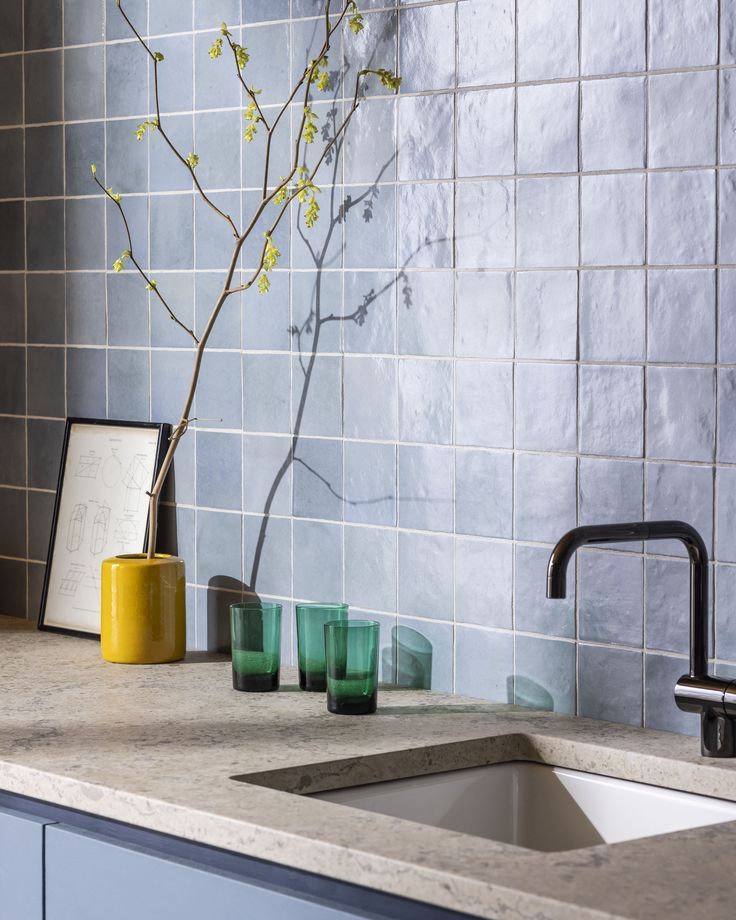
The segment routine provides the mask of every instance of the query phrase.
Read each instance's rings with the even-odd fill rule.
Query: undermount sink
[[[314,798],[540,851],[562,851],[635,839],[736,820],[736,803],[724,800],[530,762],[511,762],[314,793]]]

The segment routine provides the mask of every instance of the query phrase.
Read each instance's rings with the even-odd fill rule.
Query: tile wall
[[[698,526],[714,556],[714,652],[719,673],[736,673],[736,7],[725,0],[469,0],[392,4],[363,0],[366,30],[333,44],[331,89],[314,108],[326,133],[344,111],[357,61],[402,71],[399,97],[373,86],[357,112],[345,144],[322,170],[321,221],[310,232],[295,218],[276,235],[283,256],[268,296],[231,297],[218,324],[196,402],[197,423],[181,447],[165,517],[188,567],[190,644],[202,649],[222,643],[226,605],[248,588],[285,601],[341,598],[382,622],[386,679],[673,730],[696,731],[695,717],[677,713],[670,696],[687,651],[687,564],[670,543],[580,552],[569,601],[544,600],[544,571],[551,544],[574,524],[678,516]],[[151,110],[151,77],[143,51],[130,37],[112,0],[5,0],[0,9],[0,485],[2,613],[36,617],[65,415],[176,421],[193,355],[186,337],[148,296],[137,275],[110,271],[125,244],[118,216],[91,183],[90,162],[123,195],[137,254],[184,319],[201,330],[229,260],[229,237],[155,134],[136,142],[135,127]],[[218,205],[244,223],[258,198],[260,144],[243,141],[242,94],[225,59],[211,61],[207,52],[223,19],[252,55],[247,75],[267,113],[278,111],[323,28],[319,0],[175,0],[173,0],[123,0],[128,14],[166,59],[161,66],[162,115],[175,142],[201,156],[197,174]],[[295,131],[294,116],[275,134],[273,178],[284,171]],[[255,245],[247,247],[239,271],[253,264]]]

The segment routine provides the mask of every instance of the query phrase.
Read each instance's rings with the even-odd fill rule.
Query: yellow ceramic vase
[[[150,560],[143,554],[132,554],[108,558],[102,562],[101,581],[101,647],[103,658],[110,662],[134,664],[151,664],[175,661],[184,657],[186,645],[186,623],[185,600],[186,589],[184,560],[160,553]]]

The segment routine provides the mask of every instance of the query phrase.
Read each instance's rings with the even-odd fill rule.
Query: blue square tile
[[[26,495],[22,489],[12,489],[0,488],[0,512],[5,522],[0,539],[0,555],[7,556],[14,556],[18,559],[26,559]]]
[[[575,266],[578,262],[578,179],[574,177],[551,177],[519,180],[517,186],[517,258],[519,267],[556,267]]]
[[[252,435],[245,435],[243,439],[243,477],[244,511],[259,514],[271,513],[283,515],[289,515],[291,505],[292,459],[291,451],[292,439],[287,437],[268,437]]]
[[[401,292],[403,309],[408,312],[414,308],[414,301],[410,296],[408,301],[404,292],[410,283],[405,276],[401,278],[391,272],[380,272],[348,271],[343,274],[345,294],[344,314],[347,318],[342,324],[345,351],[367,354],[393,354],[396,348],[397,302],[397,293]],[[421,303],[433,304],[433,299]]]
[[[715,648],[717,657],[736,660],[736,618],[734,614],[736,598],[736,568],[731,566],[717,566],[716,571],[716,644]],[[687,639],[687,630],[684,634]]]
[[[455,544],[455,622],[498,628],[510,629],[512,625],[512,577],[513,561],[512,544],[507,542],[457,538]]]
[[[716,549],[715,556],[719,561],[736,562],[736,521],[733,516],[736,509],[736,468],[719,468],[716,472]]]
[[[408,92],[443,89],[455,86],[455,11],[451,6],[435,5],[430,7],[402,10],[400,18],[399,69],[402,76],[402,89]],[[430,47],[436,50],[432,55],[427,55],[426,50]]]
[[[46,51],[41,53],[27,55],[24,60],[24,80],[25,120],[27,124],[61,121],[63,109],[62,51]]]
[[[21,617],[25,615],[27,604],[27,567],[25,562],[0,559],[0,576],[3,580],[4,590],[0,608],[3,615]]]
[[[2,307],[0,314],[0,333],[4,343],[24,343],[26,339],[26,284],[28,301],[28,343],[38,341],[37,335],[39,331],[38,316],[40,305],[46,310],[48,322],[43,341],[55,342],[60,333],[62,343],[64,334],[64,309],[63,276],[47,275],[34,275],[4,274],[0,277],[0,303]],[[46,290],[50,293],[47,299],[42,292]],[[51,279],[52,284],[47,284],[47,279]],[[61,294],[59,304],[59,289]],[[59,311],[61,316],[59,323]]]
[[[736,394],[736,372],[731,368],[717,370],[718,386],[718,394],[717,398],[718,412],[717,435],[717,459],[721,462],[731,463],[736,461],[736,429],[733,425],[736,421],[736,409],[733,398]]]
[[[242,576],[242,554],[241,550],[242,532],[242,518],[240,514],[219,511],[197,510],[196,517],[196,582],[205,587],[212,579],[225,578],[240,580]]]
[[[409,446],[402,444],[399,448],[399,523],[401,527],[420,530],[454,532],[454,502],[453,487],[454,461],[452,448]]]
[[[600,551],[581,551],[579,565],[579,631],[581,639],[603,643],[641,647],[643,642],[644,574],[643,560],[642,556]]]
[[[457,97],[457,176],[464,177],[514,174],[515,91],[513,87],[460,93]],[[459,10],[467,9],[473,3],[462,5]]]
[[[7,89],[0,104],[0,125],[21,125],[24,119],[23,94],[23,68],[21,55],[9,55],[0,58],[0,80],[3,86]]]
[[[293,514],[297,517],[316,518],[339,521],[343,519],[344,502],[343,473],[343,446],[341,441],[300,438],[294,452],[293,497]]]
[[[326,602],[342,603],[343,546],[341,525],[309,521],[295,520],[293,537],[294,559],[294,597],[315,603]]]
[[[27,308],[27,343],[54,344],[65,344],[65,274],[26,274]],[[22,317],[23,303],[23,280],[21,276],[8,275],[0,279],[0,297],[3,303],[4,313],[4,342],[22,341],[22,331],[17,324]]]
[[[250,590],[257,591],[259,595],[270,594],[280,597],[287,597],[293,595],[292,578],[292,524],[290,520],[272,518],[267,519],[245,516],[244,521],[244,579]],[[285,640],[290,641],[290,620],[285,609],[282,613],[282,644]],[[301,524],[307,522],[295,522]]]
[[[576,272],[527,272],[519,273],[516,280],[516,358],[576,359],[577,354],[578,281]]]
[[[197,178],[205,189],[220,189],[238,187],[240,183],[240,146],[243,119],[239,110],[218,112],[204,112],[196,114],[194,119],[197,153],[200,159],[196,169]],[[239,218],[239,207],[232,216],[238,224]]]
[[[194,310],[193,304],[194,294],[194,275],[188,272],[168,273],[161,279],[159,290],[178,318],[189,328],[193,328]],[[165,308],[155,296],[149,297],[151,308],[151,344],[155,347],[189,347],[193,341],[180,326],[173,322]]]
[[[194,277],[194,304],[195,328],[201,332],[205,327],[221,294],[224,278],[221,272],[197,271]],[[241,298],[239,294],[233,294],[227,298],[218,315],[209,340],[209,347],[235,349],[241,339]]]
[[[514,626],[518,630],[566,638],[574,638],[576,629],[575,616],[575,566],[569,566],[567,584],[567,597],[562,599],[546,599],[546,575],[551,549],[537,546],[527,546],[517,543],[515,547],[514,602]]]
[[[397,382],[396,361],[390,358],[345,357],[344,369],[345,436],[355,438],[390,440],[396,437],[397,423]]]
[[[456,367],[455,443],[459,445],[505,448],[513,448],[513,365],[509,362],[458,361]]]
[[[27,267],[31,270],[60,270],[64,268],[65,233],[64,228],[64,200],[27,201],[26,208],[26,241]],[[22,229],[22,205],[13,202],[1,206],[3,221],[1,230],[4,254],[0,259],[0,265],[4,268],[22,268],[22,238],[17,234],[18,229]],[[100,249],[99,243],[96,249]]]
[[[294,384],[292,390],[292,427],[305,435],[332,437],[339,437],[342,433],[343,408],[342,403],[342,359],[337,356],[317,356],[304,375],[302,371],[302,364],[298,358],[292,358],[292,369]]]
[[[645,654],[645,715],[644,724],[646,728],[696,735],[700,732],[700,723],[696,715],[679,710],[674,699],[674,687],[679,677],[688,672],[688,662],[686,658],[680,658],[658,654]]]
[[[193,199],[190,194],[185,195],[155,195],[150,198],[151,269],[193,269]]]
[[[649,67],[654,68],[678,68],[713,64],[717,61],[718,11],[718,0],[651,0],[649,7]],[[683,22],[683,17],[687,17],[688,33],[686,38],[677,24]]]
[[[0,417],[0,435],[5,446],[3,453],[0,457],[0,484],[21,486],[28,485],[34,487],[55,489],[58,473],[58,461],[63,433],[63,423],[29,420],[28,425],[28,474],[26,478],[26,425],[23,419],[6,417]],[[49,458],[54,468],[52,474],[48,475]]]
[[[164,60],[158,64],[158,83],[159,105],[161,113],[189,111],[193,106],[193,39],[191,35],[176,35],[178,36],[156,38],[151,43],[152,51],[164,55]],[[153,73],[152,71],[149,81],[149,109],[155,112],[156,106]],[[166,119],[162,117],[162,126],[166,131]],[[186,157],[190,151],[182,150],[182,154]],[[200,67],[206,67],[207,63],[201,62]]]
[[[203,427],[216,427],[220,425],[227,428],[238,430],[242,428],[242,414],[243,404],[241,384],[241,354],[234,352],[222,352],[210,351],[204,355],[197,393],[197,413]]]
[[[0,48],[0,53],[5,53],[13,51],[22,51],[24,42],[23,27],[23,0],[8,0],[0,12]]]
[[[164,491],[164,498],[169,501],[175,501],[186,504],[195,505],[195,482],[196,434],[193,428],[178,444],[173,463],[172,469],[168,475]],[[176,421],[180,417],[178,413],[171,418]],[[152,414],[152,420],[158,420],[156,416]]]
[[[514,263],[515,234],[514,229],[515,198],[513,181],[497,180],[489,182],[458,184],[456,191],[456,260],[458,268],[488,268],[511,267]]]
[[[191,173],[172,154],[159,132],[148,132],[140,142],[136,138],[134,129],[132,137],[136,147],[132,154],[137,158],[145,154],[150,160],[150,187],[152,192],[165,191],[190,191],[192,187]],[[177,149],[184,152],[184,156],[194,149],[194,119],[192,115],[167,115],[164,124],[167,135]],[[125,138],[123,149],[128,149],[131,142]],[[126,133],[131,122],[124,122]],[[133,125],[139,124],[139,119],[134,119]]]
[[[38,416],[64,418],[66,414],[65,387],[65,356],[64,349],[60,347],[29,347],[27,352],[28,372],[28,415]]]
[[[344,159],[345,181],[349,183],[366,183],[373,184],[392,181],[396,178],[397,145],[396,138],[396,100],[392,98],[369,97],[363,101],[352,117],[344,140]]]
[[[720,119],[721,123],[720,136],[719,162],[732,164],[736,162],[736,75],[733,70],[722,70],[720,76]]]
[[[576,462],[574,457],[560,457],[548,455],[517,454],[515,458],[514,491],[515,495],[514,516],[514,535],[516,539],[529,541],[554,543],[576,524]]]
[[[110,120],[105,123],[106,141],[106,169],[107,177],[115,189],[124,194],[135,192],[146,192],[148,188],[148,169],[149,139],[147,135],[138,141],[135,132],[139,122],[138,118],[129,120]],[[84,177],[88,187],[91,180],[89,174],[89,165],[84,163],[87,171]],[[158,151],[160,160],[166,156],[159,146]],[[67,126],[67,144],[69,144],[69,131],[71,126]],[[173,134],[167,121],[166,129],[168,133]],[[167,168],[167,175],[174,171]],[[78,128],[82,126],[72,126]]]
[[[396,683],[401,686],[416,686],[441,692],[451,692],[453,688],[453,626],[449,623],[435,622],[399,616],[397,631],[398,660],[396,672],[397,678]]]
[[[665,362],[713,363],[715,359],[715,272],[708,270],[654,270],[649,272],[648,303],[648,357],[650,361]]]
[[[710,467],[675,464],[646,463],[646,520],[682,520],[691,523],[700,533],[708,547],[712,546],[713,522],[713,473]],[[686,555],[679,541],[658,541],[651,545],[651,552],[670,555]]]
[[[526,81],[578,75],[578,3],[574,0],[519,0],[517,6],[518,26],[517,65],[517,80]]]
[[[534,450],[549,450],[574,451],[576,447],[577,385],[577,370],[574,365],[529,363],[516,364],[515,384],[515,443],[518,448]]]
[[[462,695],[511,704],[508,693],[509,683],[513,684],[513,635],[497,632],[459,627],[456,630],[455,659],[455,692]]]
[[[576,648],[574,643],[552,639],[515,635],[515,701],[517,705],[569,714],[575,713],[576,704]]]
[[[398,12],[387,10],[376,12],[368,12],[366,6],[388,6],[383,2],[370,2],[363,6],[364,11],[363,28],[359,33],[353,33],[349,27],[343,27],[341,34],[343,59],[345,71],[343,78],[352,93],[358,71],[365,66],[365,61],[371,61],[371,68],[383,68],[398,73],[397,46]],[[370,75],[363,83],[365,93],[369,96],[390,94],[394,91],[382,85],[375,75]],[[333,80],[333,87],[337,85],[338,80]]]
[[[716,156],[716,146],[717,73],[713,72],[698,72],[685,74],[665,74],[650,76],[649,81],[649,131],[648,158],[649,166],[657,168],[669,167],[714,165]],[[672,112],[677,112],[677,117],[672,117]]]
[[[148,57],[137,41],[118,44],[112,43],[106,47],[106,117],[142,116],[146,118],[149,108],[148,102],[149,66]]]
[[[684,560],[669,560],[649,557],[646,562],[646,648],[685,654],[689,653],[689,562]],[[718,578],[724,568],[718,567]]]
[[[399,532],[399,614],[453,621],[454,615],[453,540],[452,536]]]
[[[455,527],[456,533],[509,539],[512,535],[512,514],[513,476],[512,457],[510,453],[494,453],[485,451],[457,450],[455,465]]]
[[[420,355],[447,355],[452,353],[454,300],[453,293],[453,277],[451,272],[406,272],[401,281],[401,304],[399,310],[399,352],[403,354]]]
[[[623,174],[604,176],[584,176],[581,181],[582,205],[582,262],[586,265],[638,265],[643,263],[645,247],[645,175]]]
[[[27,197],[50,197],[64,195],[64,176],[63,129],[61,125],[34,128],[28,128],[25,132],[25,193]],[[17,197],[23,197],[22,187],[16,190]],[[14,132],[3,132],[4,137]],[[87,174],[89,177],[89,165],[87,165]],[[23,160],[21,156],[20,160],[21,168]],[[91,192],[89,186],[86,191]]]
[[[147,351],[127,348],[125,349],[111,349],[108,354],[108,416],[117,419],[140,421],[147,421],[150,415],[149,370],[149,355]]]
[[[248,49],[251,56],[247,68],[247,81],[248,85],[262,90],[262,96],[258,98],[260,104],[284,103],[288,97],[291,89],[289,79],[289,28],[287,23],[278,23],[244,28],[242,32],[242,44]],[[247,16],[251,18],[250,13],[246,8]]]
[[[290,0],[243,0],[243,11],[244,15],[243,20],[258,21],[289,19],[289,12]],[[208,0],[195,0],[199,4],[204,5]],[[222,0],[222,2],[229,2],[229,0]],[[295,12],[295,16],[299,15]]]
[[[104,232],[105,213],[104,202],[100,199],[69,199],[65,200],[65,226],[66,270],[83,269],[89,270],[105,268]]]
[[[149,16],[149,34],[158,35],[170,32],[180,32],[191,31],[193,24],[193,0],[158,0],[151,4]],[[155,46],[160,47],[158,41]]]
[[[580,294],[580,351],[582,360],[602,360],[627,361],[642,360],[645,355],[646,327],[646,280],[644,271],[605,270],[607,271],[581,271]]]
[[[578,660],[579,698],[579,712],[581,716],[639,726],[643,719],[643,659],[641,653],[623,649],[580,645]]]
[[[258,5],[258,0],[243,0],[243,5],[241,9],[239,0],[194,0],[194,29],[219,29],[222,22],[232,25],[241,21],[241,11],[249,18],[253,18],[250,8]],[[281,0],[266,0],[276,6]]]
[[[514,356],[514,275],[510,273],[463,272],[456,275],[455,354],[460,357],[510,358]]]
[[[578,170],[578,99],[579,89],[577,83],[549,83],[541,85],[519,87],[517,94],[518,173],[540,173],[573,172]]]
[[[2,353],[3,358],[0,370],[0,410],[3,414],[26,415],[26,355],[24,347],[4,347]]]
[[[228,108],[238,106],[241,98],[241,87],[232,70],[232,58],[224,53],[219,59],[209,59],[208,52],[216,36],[212,33],[195,34],[194,45],[194,59],[197,63],[195,68],[194,101],[195,110]],[[239,34],[232,29],[235,42],[239,40]]]
[[[646,0],[583,0],[581,8],[581,72],[586,75],[630,72],[644,70],[646,66]]]
[[[106,262],[108,269],[113,268],[114,263],[125,250],[130,250],[138,263],[144,270],[148,268],[148,199],[142,195],[137,197],[126,197],[123,203],[125,216],[128,226],[127,230],[119,210],[113,202],[108,199],[104,201],[107,230],[106,247],[107,251]],[[126,261],[127,270],[136,271],[134,264]],[[145,289],[147,282],[137,276]],[[130,230],[130,239],[127,235]]]
[[[620,366],[599,366],[583,365],[580,369],[580,448],[583,453],[616,456],[640,457],[643,450],[644,373],[642,367]]]
[[[650,174],[648,182],[648,247],[649,261],[653,264],[694,264],[713,263],[715,256],[715,177],[712,171],[691,172],[659,172]]]
[[[98,165],[104,163],[105,149],[105,123],[101,121],[77,124],[67,124],[64,129],[65,149],[66,195],[85,195],[94,193],[98,190],[94,184],[90,168],[92,164]]]
[[[193,355],[187,351],[154,350],[151,354],[152,419],[175,423],[179,420],[190,382],[193,363]]]
[[[106,345],[105,274],[100,272],[66,273],[66,335],[68,344],[99,345]]]
[[[475,85],[513,82],[515,78],[515,6],[500,0],[471,0],[458,6],[458,72],[457,76],[459,85]]]
[[[196,257],[195,268],[201,270],[228,269],[234,253],[235,243],[232,227],[226,217],[230,218],[237,228],[240,224],[240,195],[237,191],[209,193],[208,197],[210,201],[222,214],[217,213],[198,195],[194,197]],[[237,182],[236,174],[230,181]],[[224,279],[220,278],[220,288]]]
[[[399,187],[399,206],[398,217],[399,239],[399,268],[449,268],[452,264],[452,207],[452,184],[440,182],[431,184],[406,184]]]
[[[451,93],[421,96],[408,96],[399,99],[399,180],[449,179],[454,175],[454,146],[453,141],[454,101]]]
[[[145,283],[137,273],[127,272],[107,275],[108,333],[108,345],[149,346],[149,305],[148,294],[145,288]]]
[[[600,524],[639,520],[643,519],[643,463],[634,461],[580,458],[580,524]],[[622,544],[620,548],[632,548],[638,544]]]
[[[359,523],[396,526],[396,449],[394,445],[382,444],[346,442],[345,447],[345,481],[346,501],[344,515],[346,521]]]
[[[221,432],[198,431],[196,438],[196,471],[197,503],[201,506],[231,510],[241,510],[242,439],[240,435]]]
[[[71,121],[99,118],[103,117],[105,108],[104,91],[104,49],[101,44],[84,47],[65,49],[63,65],[64,79],[64,119]]]
[[[31,128],[24,132],[21,128],[5,130],[0,133],[0,154],[6,166],[0,178],[0,198],[21,198],[24,194],[24,160],[23,151],[24,133],[27,140]],[[52,173],[59,171],[51,169]],[[47,166],[53,165],[47,162]]]
[[[243,356],[243,390],[244,396],[243,417],[245,429],[249,431],[290,432],[290,357],[286,355],[253,355]]]
[[[409,359],[400,359],[398,371],[399,408],[399,433],[401,440],[429,443],[450,444],[452,437],[452,366],[451,361]]]
[[[586,171],[608,169],[641,168],[645,166],[645,135],[646,127],[645,110],[646,100],[644,78],[618,78],[583,82],[582,87],[582,105],[581,138],[582,166]],[[616,47],[607,34],[605,46]],[[642,0],[634,0],[638,5]]]
[[[346,201],[343,214],[345,239],[345,267],[350,268],[392,268],[396,261],[396,199],[394,187],[374,185],[367,188],[359,187],[350,187],[346,189]]]
[[[284,351],[290,349],[289,316],[290,312],[289,301],[289,283],[290,277],[287,272],[276,272],[271,275],[271,285],[265,305],[263,296],[253,289],[243,294],[242,337],[242,348],[249,350],[271,350]]]
[[[397,532],[393,529],[345,526],[345,600],[350,606],[370,610],[395,611],[397,606]]]
[[[67,365],[66,375],[67,385],[67,411],[70,416],[101,418],[106,417],[106,358],[104,349],[80,348],[69,348],[66,355]]]
[[[650,457],[674,460],[712,461],[714,457],[715,437],[715,375],[713,370],[690,368],[670,368],[650,367],[647,372],[647,452]]]
[[[62,8],[46,3],[41,0],[25,0],[24,33],[24,44],[27,50],[62,46]]]
[[[55,498],[54,492],[29,491],[27,495],[28,499],[28,554],[30,559],[45,561],[48,554]]]
[[[733,262],[736,258],[736,220],[734,220],[733,211],[736,200],[736,170],[722,170],[719,175],[719,222],[718,261],[723,262]]]
[[[292,350],[307,355],[314,346],[315,340],[320,352],[337,352],[341,351],[342,331],[342,324],[336,322],[316,323],[314,319],[321,319],[332,314],[341,316],[343,312],[342,286],[339,272],[300,271],[291,274],[291,325],[290,332]]]
[[[55,220],[39,220],[40,215],[51,218],[63,212],[59,202],[39,202],[36,208],[33,202],[28,202],[26,206],[28,265],[30,269],[43,267],[45,263],[58,267],[63,266],[63,224],[60,230]],[[24,235],[24,210],[22,201],[0,202],[0,270],[21,270],[25,268]],[[51,233],[50,244],[50,252],[46,258],[42,252],[42,242],[43,231],[48,229]]]

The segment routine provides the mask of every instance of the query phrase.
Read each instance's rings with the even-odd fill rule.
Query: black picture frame
[[[100,640],[100,633],[96,632],[64,627],[46,623],[45,619],[61,503],[70,438],[75,425],[125,428],[132,429],[149,429],[158,431],[154,467],[149,490],[161,468],[171,434],[171,425],[167,423],[76,417],[68,417],[66,421],[62,446],[47,557],[37,623],[37,628],[42,631],[83,638]],[[146,514],[146,534],[142,551],[147,552],[147,526],[150,515]]]

